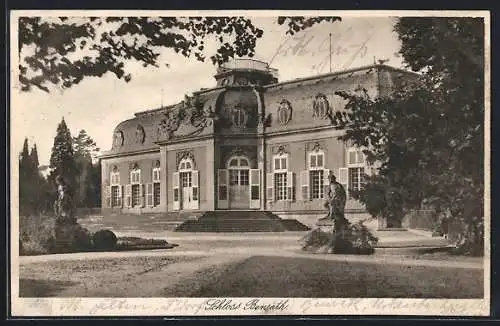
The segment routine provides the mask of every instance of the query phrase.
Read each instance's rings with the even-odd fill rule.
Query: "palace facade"
[[[342,132],[333,128],[330,112],[344,108],[345,102],[335,91],[364,92],[373,97],[390,94],[393,87],[413,77],[413,73],[388,66],[378,64],[288,81],[278,82],[276,71],[261,61],[239,59],[220,67],[215,75],[216,87],[193,92],[193,98],[171,106],[136,113],[134,118],[122,122],[114,129],[112,149],[102,155],[102,212],[116,212],[136,214],[183,212],[185,216],[222,211],[267,211],[282,217],[292,217],[310,226],[325,212],[325,187],[332,172],[348,191],[363,188],[363,175],[373,173],[360,150],[349,146],[338,139]],[[345,212],[353,214],[366,212],[360,203],[348,196]]]

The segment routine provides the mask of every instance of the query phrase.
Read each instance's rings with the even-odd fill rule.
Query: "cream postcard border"
[[[10,66],[11,101],[10,106],[11,135],[10,152],[10,178],[11,266],[10,280],[11,284],[11,316],[160,316],[164,317],[187,316],[241,315],[413,315],[460,316],[484,316],[490,314],[490,240],[491,232],[490,219],[490,94],[490,11],[380,11],[376,10],[338,11],[224,10],[194,11],[100,10],[13,10],[10,14],[10,39],[11,43]],[[22,149],[14,140],[22,139],[23,135],[20,127],[22,117],[16,115],[16,105],[18,98],[18,23],[18,18],[22,16],[88,16],[100,16],[126,15],[143,16],[187,16],[191,15],[212,16],[220,16],[235,15],[257,17],[292,16],[324,16],[363,17],[414,16],[483,17],[485,22],[485,152],[484,162],[485,170],[485,245],[484,268],[484,299],[364,299],[358,298],[336,299],[296,298],[223,298],[234,304],[241,303],[240,308],[232,310],[207,310],[210,298],[42,298],[19,298],[19,258],[18,181],[19,176],[17,154]],[[250,309],[252,300],[258,300],[260,305],[271,304],[281,304],[281,309],[257,310]]]

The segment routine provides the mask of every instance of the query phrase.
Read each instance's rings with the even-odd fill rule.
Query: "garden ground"
[[[125,252],[109,252],[30,256],[20,257],[20,296],[25,297],[213,297],[218,296],[237,297],[349,297],[452,298],[483,298],[483,260],[478,258],[450,256],[444,250],[428,250],[424,247],[436,247],[441,239],[426,237],[410,232],[378,234],[383,248],[377,248],[375,255],[369,256],[310,254],[302,252],[298,241],[305,233],[253,234],[200,234],[172,233],[162,237],[180,245],[174,249]],[[161,234],[134,234],[135,236],[161,238]]]

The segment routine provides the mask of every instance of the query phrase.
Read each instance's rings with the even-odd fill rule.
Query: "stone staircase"
[[[103,216],[78,219],[79,224],[93,232],[102,229],[110,229],[116,231],[130,231],[135,230],[148,232],[151,231],[172,231],[187,220],[199,218],[204,212],[198,212],[194,213],[190,212],[171,212],[167,213],[152,213],[134,214],[114,213]]]
[[[78,219],[78,222],[84,227],[93,232],[103,229],[110,229],[114,231],[140,231],[144,232],[165,231],[190,232],[274,232],[297,231],[307,231],[309,228],[295,219],[283,219],[270,212],[249,210],[247,211],[223,211],[189,212],[149,213],[135,214],[114,213],[104,216],[95,216]]]
[[[265,211],[248,211],[214,211],[206,212],[198,218],[187,220],[175,229],[176,232],[274,232],[297,231],[306,231],[310,229],[295,219],[282,219],[273,213]]]

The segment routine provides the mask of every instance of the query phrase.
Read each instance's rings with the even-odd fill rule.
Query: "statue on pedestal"
[[[344,187],[336,181],[336,177],[331,173],[328,178],[330,182],[325,188],[326,201],[325,205],[328,209],[328,215],[318,221],[318,225],[323,226],[327,226],[328,228],[332,228],[333,236],[331,245],[334,253],[342,253],[346,252],[350,249],[351,244],[347,237],[349,226],[349,222],[345,217],[344,211],[347,197]]]
[[[68,184],[64,180],[62,176],[57,176],[56,178],[57,192],[58,196],[54,204],[54,210],[56,218],[56,224],[76,224],[76,217],[74,216],[74,212],[72,198]]]
[[[328,214],[326,217],[332,221],[334,225],[334,230],[342,230],[347,223],[344,213],[346,201],[347,196],[344,188],[341,184],[336,181],[336,177],[331,173],[328,178],[330,183],[327,187],[326,197],[327,201],[326,204],[328,208]]]
[[[86,229],[81,227],[77,222],[73,205],[72,191],[61,175],[56,178],[57,192],[57,198],[54,204],[55,222],[55,243],[54,252],[58,253],[71,252],[87,249],[91,247],[90,232]]]

